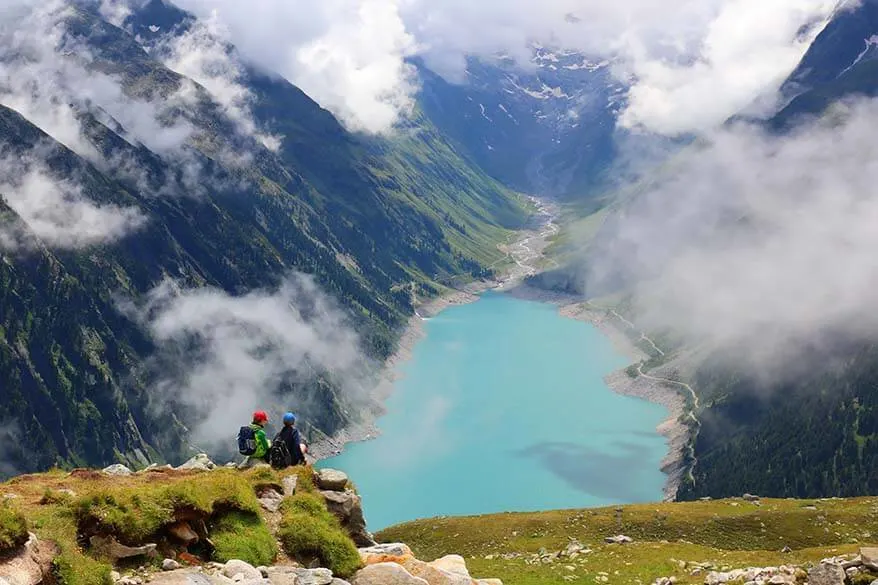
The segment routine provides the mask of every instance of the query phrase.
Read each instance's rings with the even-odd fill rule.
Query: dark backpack
[[[284,469],[292,465],[292,457],[287,446],[285,441],[280,438],[280,434],[277,435],[272,442],[269,452],[269,462],[274,469]]]
[[[239,453],[246,456],[250,456],[254,455],[257,449],[256,435],[254,429],[249,426],[242,426],[240,429],[237,437]]]

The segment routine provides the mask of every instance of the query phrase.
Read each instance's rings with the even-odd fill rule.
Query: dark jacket
[[[305,464],[305,459],[300,446],[303,442],[298,429],[292,426],[285,426],[280,432],[277,437],[277,439],[285,442],[292,459],[292,465]]]

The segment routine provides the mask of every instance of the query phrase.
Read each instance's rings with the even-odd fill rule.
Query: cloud
[[[878,151],[873,130],[878,122],[878,100],[837,103],[824,119],[807,122],[793,133],[779,136],[746,124],[715,131],[659,173],[643,194],[608,226],[605,239],[591,258],[590,291],[622,274],[629,281],[639,281],[637,310],[641,326],[668,328],[684,333],[692,341],[730,350],[767,369],[782,356],[840,339],[867,339],[878,333],[878,264],[875,260],[878,214]]]
[[[243,69],[233,49],[225,40],[229,35],[214,13],[207,18],[196,21],[187,31],[180,35],[168,34],[160,42],[153,54],[162,58],[166,66],[202,85],[221,106],[224,112],[238,127],[241,132],[253,137],[270,150],[277,151],[281,144],[281,138],[258,131],[251,109],[253,95],[241,82]]]
[[[293,273],[275,290],[259,290],[235,297],[214,288],[186,289],[169,280],[151,291],[143,302],[120,301],[120,309],[149,332],[158,348],[155,363],[158,378],[154,391],[157,407],[166,409],[170,403],[183,405],[192,416],[182,422],[191,429],[194,440],[213,448],[230,443],[238,426],[249,423],[249,416],[256,409],[295,408],[308,418],[311,398],[301,393],[301,385],[315,382],[318,377],[329,378],[343,390],[348,401],[355,400],[365,379],[365,360],[358,337],[341,309],[307,276]]]
[[[230,0],[180,0],[176,3],[200,17],[222,25],[229,33],[229,38],[246,57],[270,71],[276,71],[295,84],[323,106],[333,111],[353,129],[374,132],[387,131],[412,108],[416,87],[412,68],[404,60],[415,53],[415,42],[402,21],[398,0],[329,0],[325,2],[302,0],[262,0],[246,3]]]
[[[98,204],[89,200],[78,185],[71,179],[60,181],[53,179],[49,173],[36,164],[11,157],[0,158],[0,177],[5,177],[0,183],[0,200],[16,213],[16,217],[4,218],[0,224],[0,248],[10,251],[30,248],[42,244],[52,248],[75,249],[116,241],[137,230],[147,222],[139,209],[122,207],[111,204]]]
[[[21,443],[20,439],[23,435],[21,434],[19,425],[14,422],[0,424],[0,480],[4,480],[19,474],[21,471],[18,466],[18,462],[22,461],[23,454],[19,446]]]

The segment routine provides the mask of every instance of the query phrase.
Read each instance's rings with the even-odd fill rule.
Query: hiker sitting
[[[305,443],[302,439],[299,431],[295,426],[296,416],[291,412],[287,412],[283,418],[283,428],[273,440],[269,459],[272,466],[278,469],[282,469],[291,466],[306,464],[305,455],[307,452],[307,447]]]
[[[269,458],[270,444],[265,433],[264,429],[268,422],[267,414],[263,411],[256,411],[253,415],[252,422],[249,426],[241,427],[238,436],[238,445],[240,453],[247,456],[247,459],[242,463],[241,467],[249,467],[259,462],[269,462]]]

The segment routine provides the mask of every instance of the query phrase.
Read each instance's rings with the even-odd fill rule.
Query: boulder
[[[364,565],[374,564],[384,562],[394,562],[401,563],[414,556],[410,548],[406,545],[402,543],[391,543],[389,544],[380,544],[373,546],[358,549]]]
[[[447,555],[428,564],[432,566],[447,572],[464,576],[468,578],[470,577],[465,561],[461,555]]]
[[[102,473],[112,476],[129,476],[133,474],[132,470],[126,466],[121,464],[113,464],[103,469]]]
[[[404,568],[398,564],[394,563],[378,563],[366,567],[357,572],[351,580],[351,585],[430,585],[423,579],[412,575]]]
[[[376,544],[372,536],[367,530],[362,508],[362,500],[357,494],[350,490],[341,492],[322,489],[321,493],[326,502],[328,510],[338,518],[344,528],[358,547],[369,547]]]
[[[27,542],[23,545],[18,553],[0,563],[0,582],[6,582],[2,585],[36,585],[51,577],[53,561],[58,553],[57,546],[52,543],[38,540],[34,534],[30,534]]]
[[[317,470],[315,474],[315,483],[320,490],[339,491],[344,491],[348,483],[348,477],[344,472],[328,468]]]
[[[171,571],[176,570],[182,568],[182,565],[174,559],[167,558],[162,561],[162,571]]]
[[[267,568],[266,577],[269,581],[271,585],[299,585],[299,581],[297,573],[295,571],[296,567],[282,566],[273,566]]]
[[[813,568],[808,572],[808,585],[844,585],[846,576],[844,570],[838,565],[825,563],[821,563]]]
[[[187,521],[178,521],[168,526],[166,530],[176,540],[188,547],[191,544],[197,543],[199,540],[199,536],[191,527]]]
[[[878,548],[872,547],[862,547],[859,552],[863,565],[869,569],[878,571]]]
[[[209,471],[216,468],[215,464],[204,452],[196,455],[175,469],[180,470],[192,470]]]
[[[287,475],[282,480],[282,484],[285,497],[293,496],[296,492],[298,479],[298,475]]]
[[[408,559],[401,565],[412,575],[424,579],[430,585],[472,585],[472,578],[467,575],[465,576],[457,573],[453,573],[436,567],[429,563],[415,559]]]
[[[137,547],[131,547],[120,544],[113,536],[107,536],[95,535],[90,537],[89,541],[94,552],[114,560],[118,560],[140,556],[155,556],[157,545],[152,543]]]
[[[760,498],[758,495],[748,494],[750,493],[747,493],[743,494],[742,499],[749,502],[755,502],[760,500]]]
[[[269,489],[263,492],[259,498],[259,502],[264,509],[270,512],[277,513],[283,500],[283,496],[273,489]]]
[[[253,580],[254,581],[263,579],[261,572],[251,565],[243,561],[235,559],[231,559],[224,566],[222,572],[223,575],[234,580],[237,575],[242,575],[244,580],[249,581]]]
[[[328,569],[324,568],[316,568],[312,569],[300,568],[296,568],[292,570],[297,577],[297,580],[298,585],[330,585],[333,580],[332,572]]]

